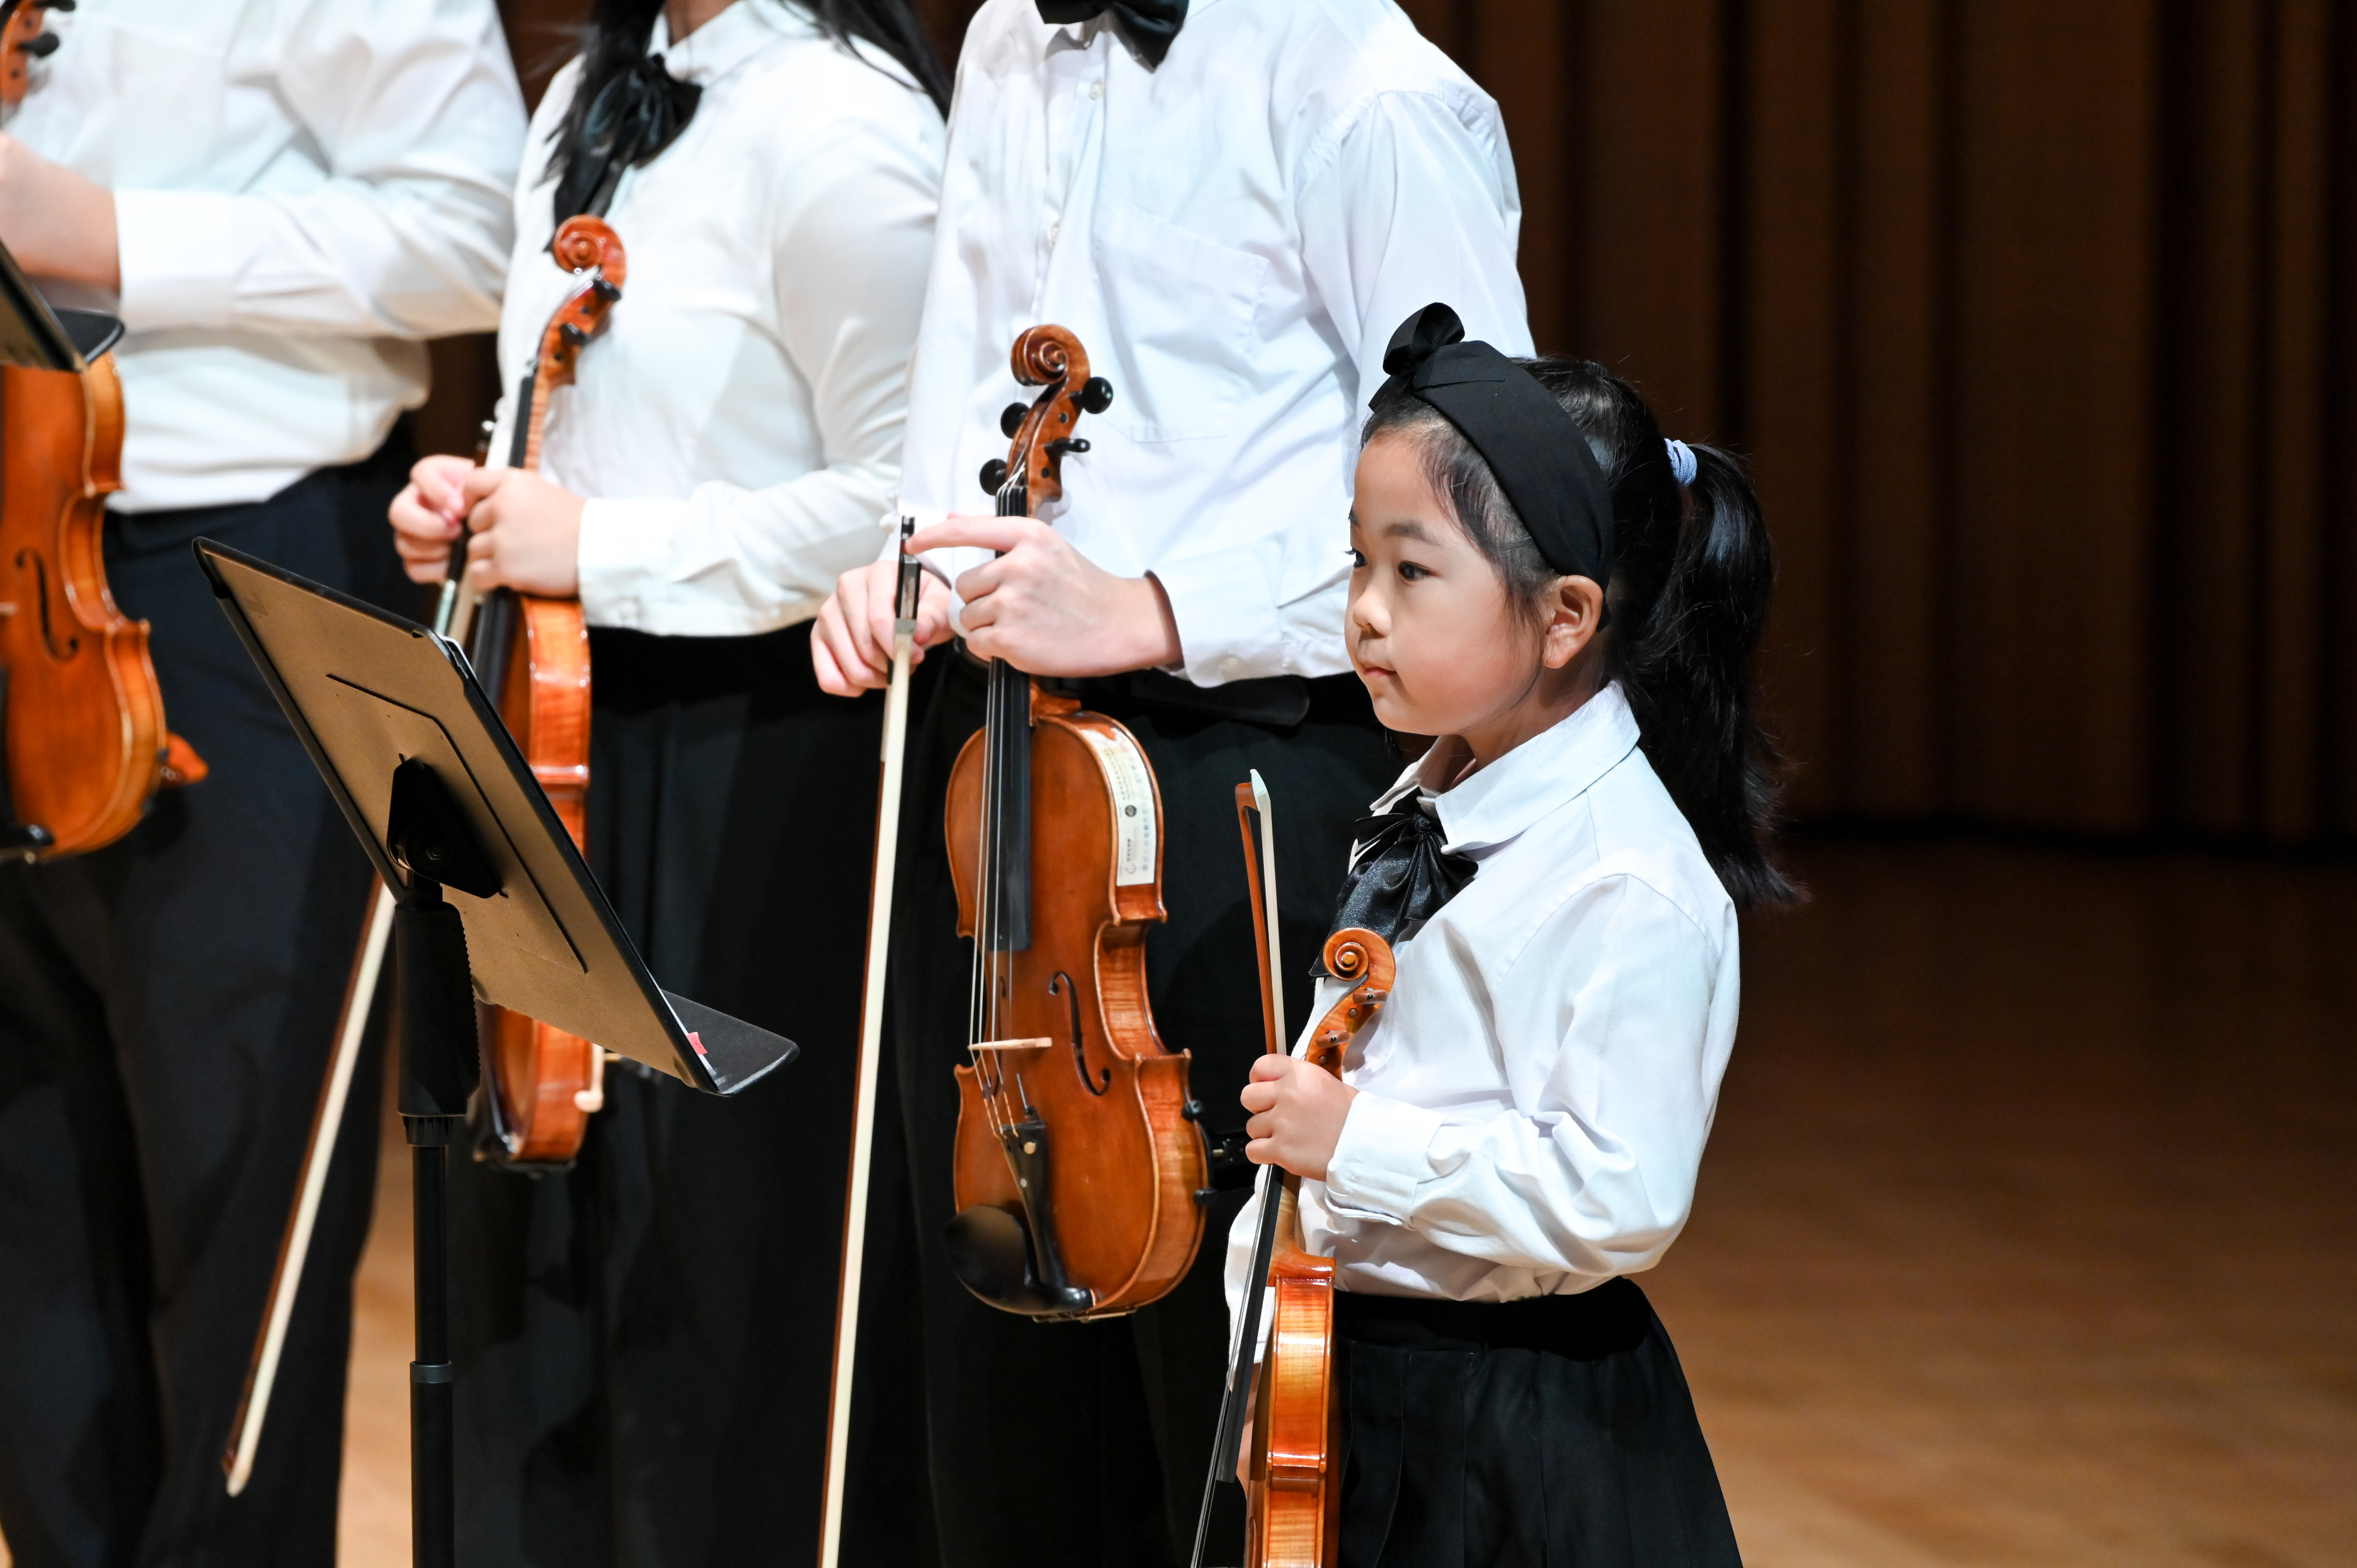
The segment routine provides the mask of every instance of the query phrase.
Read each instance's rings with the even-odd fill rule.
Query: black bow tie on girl
[[[574,159],[554,196],[554,221],[558,225],[577,213],[603,217],[624,171],[651,162],[684,131],[700,103],[702,86],[672,77],[659,53],[635,59],[604,85],[587,112],[583,139],[588,156]]]
[[[1129,44],[1153,67],[1159,67],[1185,20],[1189,0],[1120,0],[1109,5],[1101,0],[1035,0],[1043,21],[1055,26],[1085,21],[1101,14],[1111,13]]]
[[[1443,850],[1447,833],[1436,818],[1420,807],[1417,796],[1410,794],[1387,812],[1359,821],[1351,834],[1361,851],[1344,877],[1331,931],[1355,927],[1372,929],[1394,947],[1410,937],[1472,880],[1479,867],[1469,856]]]

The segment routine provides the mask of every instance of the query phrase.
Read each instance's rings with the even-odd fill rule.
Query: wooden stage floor
[[[1691,1227],[1646,1285],[1678,1341],[1752,1568],[2314,1568],[2357,1563],[2357,1011],[2347,995],[2357,939],[2357,866],[1943,843],[1813,842],[1791,857],[1816,897],[1804,911],[1749,922],[1744,1018]],[[361,1281],[344,1507],[347,1565],[406,1563],[406,1193],[393,1164]]]

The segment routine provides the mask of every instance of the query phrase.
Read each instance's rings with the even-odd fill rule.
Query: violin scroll
[[[1070,328],[1040,324],[1026,330],[1016,340],[1010,354],[1010,369],[1019,384],[1044,388],[1030,405],[1010,404],[1001,414],[1001,429],[1011,440],[1009,457],[985,463],[981,477],[984,488],[995,495],[1006,490],[1010,475],[1020,475],[1026,510],[1062,496],[1060,464],[1065,456],[1088,452],[1090,443],[1073,435],[1081,413],[1103,413],[1114,401],[1112,383],[1091,373],[1087,353]]]
[[[22,102],[29,90],[29,68],[31,60],[45,58],[59,47],[59,37],[44,31],[46,10],[73,10],[76,0],[0,0],[0,105],[13,106]]]
[[[1329,1012],[1314,1036],[1308,1053],[1308,1059],[1330,1071],[1340,1071],[1340,1055],[1353,1036],[1372,1023],[1389,995],[1395,978],[1395,958],[1390,946],[1378,933],[1361,928],[1346,928],[1330,935],[1321,955],[1327,972],[1351,988]]]

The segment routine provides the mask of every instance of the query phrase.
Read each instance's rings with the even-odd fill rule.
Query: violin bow
[[[921,565],[905,548],[914,531],[914,519],[902,519],[891,671],[883,725],[878,809],[855,1105],[854,1141],[847,1189],[831,1391],[820,1568],[838,1568],[846,1479],[847,1454],[874,1138],[874,1122],[881,1069],[881,1037],[910,682]]]
[[[307,1144],[303,1171],[273,1278],[268,1305],[250,1362],[246,1382],[223,1454],[227,1494],[240,1496],[251,1476],[350,1091],[390,941],[395,900],[380,877],[371,875],[368,921],[356,951],[336,1031],[336,1043]],[[477,601],[464,573],[468,532],[463,523],[452,548],[436,612],[434,631],[463,643]],[[476,458],[479,464],[488,453],[492,422],[487,421]]]
[[[1274,1199],[1284,1173],[1278,1165],[1263,1165],[1255,1179],[1255,1201],[1260,1205],[1253,1262],[1231,1350],[1231,1368],[1200,1509],[1191,1568],[1202,1568],[1219,1484],[1232,1476],[1243,1434],[1244,1413],[1256,1364],[1255,1353],[1275,1245],[1279,1205]],[[1235,786],[1237,814],[1253,908],[1264,1016],[1265,1051],[1274,1054],[1285,1051],[1283,992],[1273,819],[1270,798],[1262,776],[1254,768],[1247,783]],[[1256,855],[1251,817],[1260,818]]]

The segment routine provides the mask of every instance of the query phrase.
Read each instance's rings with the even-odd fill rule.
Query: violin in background
[[[106,495],[119,489],[124,413],[121,385],[110,350],[123,330],[114,318],[84,311],[52,310],[0,246],[0,854],[35,861],[91,851],[113,843],[138,823],[158,788],[199,781],[206,770],[194,750],[167,731],[145,623],[124,617],[107,587],[102,542]],[[12,70],[24,46],[14,42],[28,12],[21,6],[7,17]]]
[[[549,598],[502,590],[490,595],[474,616],[470,640],[463,607],[450,634],[468,645],[477,672],[576,846],[586,849],[591,704],[590,639],[579,598]],[[493,1152],[511,1165],[565,1165],[578,1156],[590,1116],[602,1108],[604,1054],[597,1046],[533,1019],[491,1007],[485,1023],[486,1102],[498,1144]],[[555,263],[580,280],[547,322],[532,371],[520,386],[509,467],[538,470],[552,394],[575,381],[580,352],[600,330],[627,278],[627,256],[616,231],[599,218],[584,214],[566,220],[550,246]],[[464,537],[454,545],[453,573],[463,573]]]
[[[1000,1309],[1044,1318],[1086,1318],[1132,1311],[1164,1295],[1189,1268],[1201,1238],[1207,1151],[1188,1086],[1189,1058],[1161,1044],[1147,998],[1144,941],[1150,923],[1162,921],[1160,792],[1145,752],[1125,727],[998,660],[988,660],[985,727],[961,749],[949,782],[945,825],[962,933],[975,940],[967,1065],[956,1067],[960,1101],[952,1167],[956,1213],[946,1236],[952,1268],[975,1296]],[[1001,418],[1011,453],[983,470],[1001,516],[1021,516],[1061,494],[1060,461],[1088,447],[1075,434],[1081,413],[1103,412],[1114,396],[1068,329],[1041,325],[1023,332],[1011,350],[1015,379],[1044,389],[1031,405],[1011,404]]]

